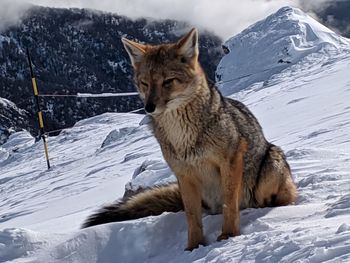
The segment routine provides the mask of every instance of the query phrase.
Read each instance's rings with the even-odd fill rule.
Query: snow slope
[[[49,140],[50,154],[53,167],[47,172],[41,143],[36,143],[26,132],[14,133],[0,149],[0,262],[240,262],[350,262],[350,47],[345,39],[338,37],[342,47],[329,50],[316,49],[288,65],[285,69],[263,81],[247,82],[247,88],[232,96],[246,103],[260,121],[269,140],[281,146],[286,151],[300,194],[298,201],[294,206],[258,209],[247,209],[241,212],[241,235],[222,242],[215,241],[221,227],[222,216],[203,215],[204,227],[208,245],[190,252],[183,251],[187,237],[184,213],[165,213],[159,216],[118,223],[113,223],[80,230],[79,226],[88,215],[104,203],[111,202],[124,194],[125,186],[129,189],[166,182],[174,178],[162,158],[159,147],[149,131],[142,115],[109,113],[79,122],[72,128]],[[295,9],[289,9],[293,13],[301,11]],[[309,26],[315,31],[314,25]]]
[[[19,131],[21,128],[28,127],[28,112],[24,110],[17,107],[17,105],[10,101],[4,98],[0,97],[0,145],[4,143],[8,138],[10,134],[11,134],[15,131]]]
[[[308,55],[316,52],[329,53],[340,52],[348,47],[350,41],[338,35],[298,9],[289,7],[284,7],[274,14],[248,28],[239,34],[233,37],[223,44],[230,51],[221,61],[217,68],[216,75],[216,79],[224,95],[228,95],[241,90],[256,82],[267,80],[273,75],[298,62]]]

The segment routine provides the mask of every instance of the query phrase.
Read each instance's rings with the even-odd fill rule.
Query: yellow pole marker
[[[44,127],[43,114],[40,108],[39,97],[39,93],[36,80],[34,76],[33,68],[29,51],[28,47],[27,49],[27,56],[29,64],[31,77],[33,91],[36,103],[37,109],[39,126],[40,130],[40,136],[43,141],[45,154],[48,169],[50,169],[50,164],[48,152],[48,146],[46,141]]]
[[[48,146],[46,140],[44,143],[44,147],[46,159],[48,162],[49,158],[48,151]]]
[[[41,129],[44,128],[43,116],[41,111],[39,111],[38,114],[39,121],[39,125]]]
[[[33,76],[32,81],[32,85],[35,97],[36,96],[40,95],[38,94],[38,90],[36,80]]]

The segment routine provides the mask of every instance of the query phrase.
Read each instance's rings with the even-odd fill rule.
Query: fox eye
[[[141,81],[141,85],[142,85],[146,87],[150,86],[147,84],[149,83],[147,83],[143,81]]]
[[[171,78],[164,80],[162,86],[164,87],[168,87],[172,84],[175,79],[176,78]]]

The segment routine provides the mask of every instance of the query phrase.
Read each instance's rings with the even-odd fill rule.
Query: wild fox
[[[224,222],[219,240],[240,234],[240,209],[251,207],[265,207],[291,204],[296,200],[297,190],[292,178],[290,169],[282,150],[265,139],[262,129],[257,120],[244,104],[240,102],[223,97],[217,88],[208,81],[198,61],[198,34],[195,28],[175,43],[156,45],[145,45],[123,38],[122,41],[134,67],[134,79],[140,95],[144,102],[146,111],[151,117],[151,126],[158,141],[165,159],[177,178],[177,183],[148,189],[104,208],[88,218],[83,227],[110,222],[128,220],[153,215],[158,215],[165,211],[175,212],[184,209],[188,225],[188,251],[197,248],[199,244],[205,244],[202,227],[202,207],[212,214],[223,213]]]

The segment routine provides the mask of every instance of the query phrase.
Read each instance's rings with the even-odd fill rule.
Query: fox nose
[[[146,103],[145,110],[147,113],[153,113],[155,111],[156,107],[157,106],[153,103],[148,103],[147,105]]]

